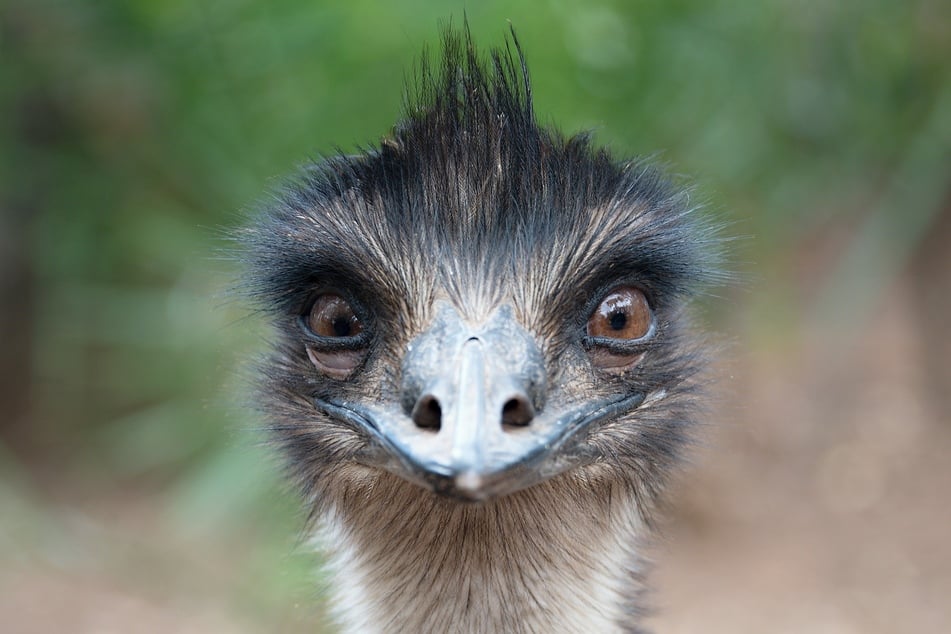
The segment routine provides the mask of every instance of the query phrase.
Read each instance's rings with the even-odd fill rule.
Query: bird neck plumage
[[[642,565],[638,550],[643,525],[632,498],[606,484],[603,488],[581,487],[562,478],[480,505],[460,504],[435,495],[396,478],[381,476],[368,486],[354,487],[336,496],[323,520],[319,537],[326,544],[331,574],[331,609],[345,632],[465,631],[470,632],[522,632],[633,631]]]

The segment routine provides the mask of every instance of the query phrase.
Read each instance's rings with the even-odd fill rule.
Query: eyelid
[[[346,378],[356,370],[367,354],[362,350],[338,350],[334,351],[320,350],[308,344],[306,350],[308,358],[318,371],[333,378],[340,379]]]
[[[367,346],[370,340],[370,336],[366,327],[357,335],[345,337],[327,337],[316,334],[310,328],[307,315],[300,315],[298,318],[298,324],[306,340],[311,344],[323,350],[349,350],[359,349]]]
[[[653,313],[648,331],[641,337],[637,339],[617,339],[602,337],[597,337],[585,334],[582,338],[582,344],[586,350],[595,347],[616,349],[620,353],[627,353],[642,347],[652,339],[658,331],[657,320]]]

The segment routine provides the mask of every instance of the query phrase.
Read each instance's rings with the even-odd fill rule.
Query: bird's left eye
[[[334,338],[342,338],[355,337],[363,331],[363,326],[351,307],[340,295],[328,293],[319,296],[313,305],[307,319],[307,324],[311,332],[319,337]]]
[[[621,287],[614,290],[607,295],[589,317],[586,327],[587,340],[586,348],[593,365],[607,372],[623,372],[637,364],[645,354],[641,345],[652,333],[654,322],[652,310],[643,292],[633,287]]]
[[[641,339],[649,333],[652,325],[652,313],[644,293],[634,287],[622,287],[609,293],[589,318],[587,325],[587,333],[589,337],[626,341]]]

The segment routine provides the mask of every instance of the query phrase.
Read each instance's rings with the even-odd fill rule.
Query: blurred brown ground
[[[858,333],[806,332],[782,349],[748,350],[723,371],[734,394],[718,415],[708,446],[700,452],[698,468],[680,483],[668,541],[658,551],[656,576],[660,614],[655,620],[657,632],[812,632],[831,633],[947,632],[951,618],[951,426],[925,388],[924,342],[917,337],[908,279],[888,295],[882,310]]]
[[[951,382],[948,373],[951,361],[951,217],[946,206],[903,274],[886,287],[866,313],[845,310],[845,321],[818,321],[805,310],[781,344],[763,345],[743,337],[733,361],[721,367],[722,387],[730,393],[708,434],[709,443],[698,453],[698,468],[680,482],[668,540],[659,550],[657,572],[659,614],[654,622],[658,632],[811,632],[832,633],[947,632],[951,626]],[[812,296],[830,257],[836,257],[835,231],[828,231],[824,240],[799,250],[799,271],[808,271],[798,283],[802,297]]]

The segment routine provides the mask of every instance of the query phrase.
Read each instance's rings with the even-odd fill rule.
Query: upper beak
[[[510,307],[503,307],[484,323],[472,328],[450,306],[443,306],[432,327],[409,344],[402,368],[402,393],[399,407],[349,402],[319,403],[330,413],[358,424],[378,440],[367,452],[364,460],[440,493],[468,501],[477,501],[509,493],[535,484],[585,460],[583,451],[562,452],[568,440],[589,423],[637,405],[637,397],[595,402],[567,410],[553,411],[545,407],[548,391],[544,359],[533,337],[514,320]]]

